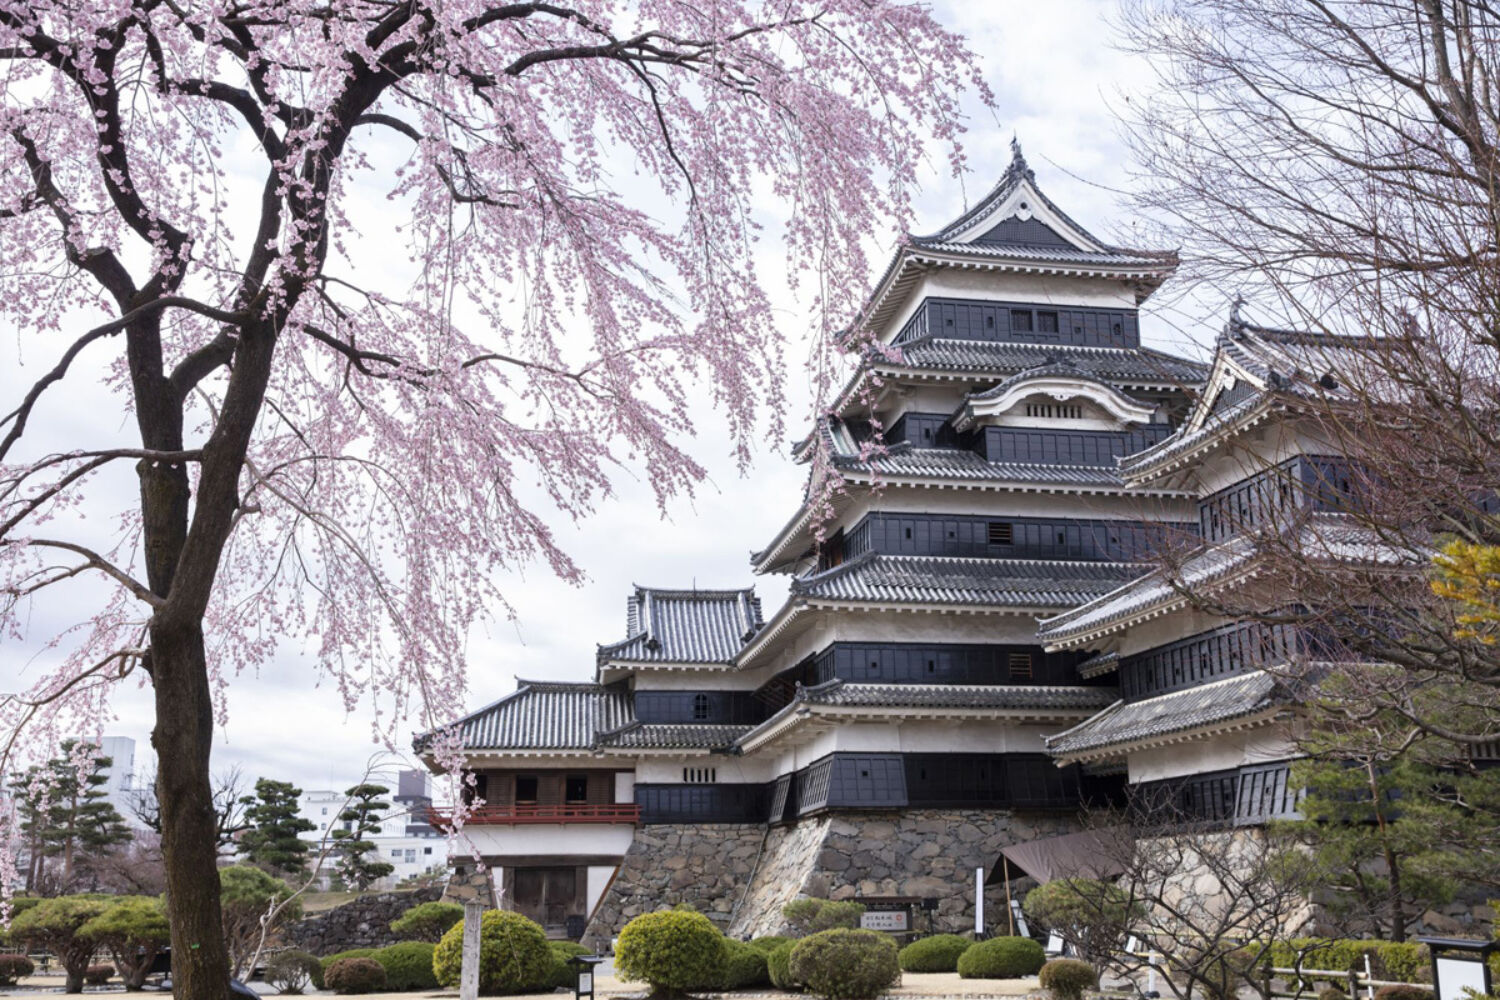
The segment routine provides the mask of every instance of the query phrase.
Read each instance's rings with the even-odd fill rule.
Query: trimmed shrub
[[[20,978],[32,975],[35,971],[35,966],[25,955],[9,954],[0,955],[0,987],[7,987],[16,985]]]
[[[264,975],[264,980],[282,994],[301,994],[308,987],[322,980],[322,965],[318,958],[305,951],[287,950],[277,953],[268,960]]]
[[[1007,979],[1035,975],[1046,961],[1045,952],[1041,944],[1029,938],[1021,937],[997,937],[973,944],[960,955],[955,968],[962,979]]]
[[[498,909],[484,912],[481,921],[480,976],[480,994],[499,995],[532,992],[545,986],[553,972],[553,956],[541,927],[521,914]],[[463,926],[461,922],[449,928],[436,947],[433,958],[433,970],[439,986],[453,988],[458,985],[461,973]]]
[[[741,941],[726,939],[726,956],[718,986],[723,989],[730,990],[769,985],[766,956],[765,952]]]
[[[576,980],[576,970],[569,964],[569,960],[578,956],[590,954],[589,949],[570,941],[549,941],[548,945],[553,961],[552,971],[547,986],[552,989],[572,989]]]
[[[437,943],[450,928],[463,919],[463,908],[461,904],[432,901],[409,908],[398,918],[390,924],[391,931],[404,939]]]
[[[901,949],[898,955],[900,969],[910,972],[952,972],[956,970],[958,959],[974,942],[967,938],[952,934],[940,934],[914,941]]]
[[[382,966],[386,975],[386,989],[393,991],[435,990],[438,985],[433,969],[433,958],[436,946],[432,942],[420,941],[406,941],[377,950],[371,957]]]
[[[386,973],[378,961],[368,957],[350,957],[336,960],[324,970],[325,987],[337,994],[361,994],[379,991],[386,988]]]
[[[1434,996],[1432,991],[1409,985],[1388,985],[1378,988],[1375,994],[1376,1000],[1433,1000]]]
[[[320,964],[319,972],[312,982],[316,989],[325,989],[325,982],[324,977],[332,964],[345,958],[364,957],[371,957],[377,949],[369,948],[361,948],[348,950],[323,957],[319,960]]]
[[[106,985],[115,972],[113,965],[91,965],[86,968],[84,975],[85,984],[99,986]]]
[[[1046,962],[1038,972],[1041,987],[1049,991],[1054,1000],[1081,1000],[1085,991],[1097,988],[1099,976],[1094,967],[1087,962],[1076,959],[1062,958]]]
[[[790,970],[790,956],[798,941],[788,939],[771,950],[767,955],[767,969],[772,985],[781,990],[799,990],[802,985],[792,977]]]
[[[1125,935],[1130,924],[1141,915],[1141,905],[1132,903],[1127,893],[1112,883],[1090,878],[1064,878],[1050,881],[1029,891],[1023,901],[1024,911],[1033,923],[1058,934],[1088,960],[1102,963]]]
[[[674,910],[645,914],[632,919],[620,932],[615,951],[615,965],[622,978],[649,983],[655,996],[668,997],[680,995],[683,991],[708,987],[721,981],[727,956],[725,938],[708,918],[696,912]]]
[[[799,937],[825,930],[838,928],[853,929],[858,928],[860,916],[865,912],[865,905],[852,901],[833,901],[816,898],[803,898],[792,901],[783,907],[782,914]]]
[[[809,991],[829,1000],[871,1000],[882,995],[899,977],[898,952],[893,938],[875,931],[839,928],[816,933],[798,942],[791,950],[789,968],[792,978],[804,984]]]
[[[768,955],[783,943],[792,942],[794,938],[778,935],[770,935],[762,937],[755,938],[748,942],[750,946]]]

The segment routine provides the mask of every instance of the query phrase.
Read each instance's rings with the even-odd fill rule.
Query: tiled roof
[[[1073,248],[978,242],[965,243],[921,237],[911,239],[911,246],[926,250],[1008,260],[1071,264],[1099,267],[1154,270],[1174,268],[1178,262],[1175,255],[1143,252],[1113,251],[1100,252]]]
[[[1113,382],[1177,386],[1199,384],[1208,376],[1208,366],[1149,348],[1103,348],[952,339],[928,336],[918,338],[896,345],[902,352],[901,363],[874,356],[865,363],[881,369],[935,369],[1006,378],[1020,372],[1050,362],[1068,360],[1081,374]]]
[[[1050,355],[1039,364],[1020,371],[985,390],[968,394],[968,400],[985,400],[999,397],[1015,386],[1031,380],[1046,378],[1066,378],[1092,382],[1109,387],[1113,391],[1118,392],[1105,379],[1079,366],[1074,358],[1062,355]]]
[[[638,661],[672,663],[728,663],[763,624],[760,602],[752,590],[674,590],[639,587],[627,600],[627,639],[598,647],[598,661]]]
[[[1041,622],[1037,637],[1045,644],[1066,642],[1164,602],[1175,599],[1186,600],[1183,593],[1212,583],[1247,563],[1255,552],[1249,537],[1240,536],[1222,543],[1201,549],[1185,558],[1174,568],[1161,567],[1103,595],[1098,595],[1061,614]]]
[[[1047,485],[1121,488],[1124,484],[1116,470],[1110,468],[1012,463],[993,463],[973,451],[950,448],[913,448],[909,442],[900,442],[890,446],[882,453],[863,459],[856,455],[835,453],[833,463],[840,468],[867,471],[878,477],[910,477],[956,479],[968,481]]]
[[[617,729],[633,721],[633,702],[625,685],[519,680],[515,692],[457,721],[464,750],[585,750],[590,748],[598,731]],[[425,737],[418,737],[419,746]]]
[[[1115,671],[1118,667],[1120,657],[1118,653],[1113,651],[1098,654],[1079,663],[1075,668],[1079,678],[1090,679]]]
[[[1074,606],[1109,591],[1144,571],[1139,564],[891,555],[867,553],[836,567],[792,581],[791,595],[843,601],[1039,608]]]
[[[712,749],[728,747],[753,727],[746,725],[636,723],[617,730],[600,733],[595,741],[597,746],[607,748],[638,749]]]
[[[802,689],[802,702],[813,704],[860,707],[983,709],[1100,709],[1110,704],[1117,695],[1112,688],[1073,686],[1012,685],[943,685],[833,682]]]
[[[1134,702],[1119,702],[1073,729],[1046,739],[1048,750],[1056,756],[1067,757],[1083,755],[1255,715],[1278,704],[1279,689],[1273,676],[1260,671]]]

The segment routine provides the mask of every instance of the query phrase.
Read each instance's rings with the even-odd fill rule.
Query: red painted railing
[[[469,824],[492,825],[553,824],[591,823],[633,824],[639,821],[640,807],[633,803],[612,803],[608,804],[546,804],[484,805],[471,810],[464,821]],[[447,827],[451,825],[451,813],[428,810],[428,819],[434,826]]]

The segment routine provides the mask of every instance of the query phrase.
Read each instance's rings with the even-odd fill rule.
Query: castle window
[[[992,545],[1009,545],[1013,543],[1013,526],[1007,522],[988,522],[988,543]]]
[[[517,776],[515,780],[515,801],[519,804],[533,804],[537,803],[539,779],[535,776]]]
[[[1051,311],[1041,311],[1036,314],[1037,326],[1038,332],[1051,333],[1058,333],[1058,313]]]
[[[687,783],[711,783],[716,781],[716,768],[683,768],[683,781]]]
[[[709,719],[710,715],[709,695],[702,693],[698,693],[693,696],[692,711],[692,716],[695,721],[703,721]]]
[[[565,779],[565,803],[583,803],[587,801],[587,792],[588,780],[586,775],[568,775]]]
[[[1033,676],[1032,655],[1024,652],[1011,652],[1008,657],[1009,675],[1011,680],[1031,680]]]
[[[1028,310],[1011,310],[1011,329],[1015,332],[1031,332],[1033,329],[1033,314]]]

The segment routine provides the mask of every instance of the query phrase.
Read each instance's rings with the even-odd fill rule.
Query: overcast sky
[[[719,588],[755,584],[769,616],[787,593],[784,578],[751,579],[747,554],[763,546],[797,506],[804,470],[790,462],[783,442],[766,442],[747,478],[740,478],[707,410],[694,418],[702,433],[695,454],[713,476],[695,502],[674,502],[663,522],[645,484],[622,482],[617,498],[580,526],[559,525],[558,538],[590,575],[582,588],[562,584],[541,567],[514,578],[506,590],[518,616],[475,635],[471,646],[469,705],[476,708],[513,690],[517,677],[584,681],[592,675],[594,644],[624,638],[624,601],[632,585]],[[939,228],[989,189],[1009,161],[1011,135],[1018,136],[1043,189],[1078,221],[1100,233],[1128,243],[1130,228],[1117,191],[1129,187],[1126,153],[1115,114],[1125,94],[1147,85],[1150,73],[1141,60],[1113,49],[1112,4],[1101,0],[1055,0],[1042,6],[1009,0],[940,2],[935,4],[942,20],[968,36],[1000,105],[995,114],[970,101],[974,116],[967,142],[973,173],[960,185],[935,174],[919,197],[919,232]],[[367,717],[346,717],[334,691],[316,686],[308,662],[293,647],[256,676],[241,678],[231,693],[229,724],[217,734],[216,767],[239,764],[247,775],[291,779],[307,789],[343,787],[357,780],[375,747]],[[137,739],[137,766],[149,758],[149,694],[141,690],[123,693],[105,733]],[[1178,315],[1148,314],[1143,335],[1156,346],[1190,353],[1212,336],[1206,329]],[[1,691],[10,687],[15,674],[45,668],[42,628],[36,628],[33,645],[0,649]],[[797,303],[781,294],[789,334],[800,334]],[[806,412],[805,380],[792,375],[797,412]],[[786,354],[794,363],[806,350],[794,348]],[[69,422],[54,428],[66,439]],[[60,621],[74,610],[57,608]]]

